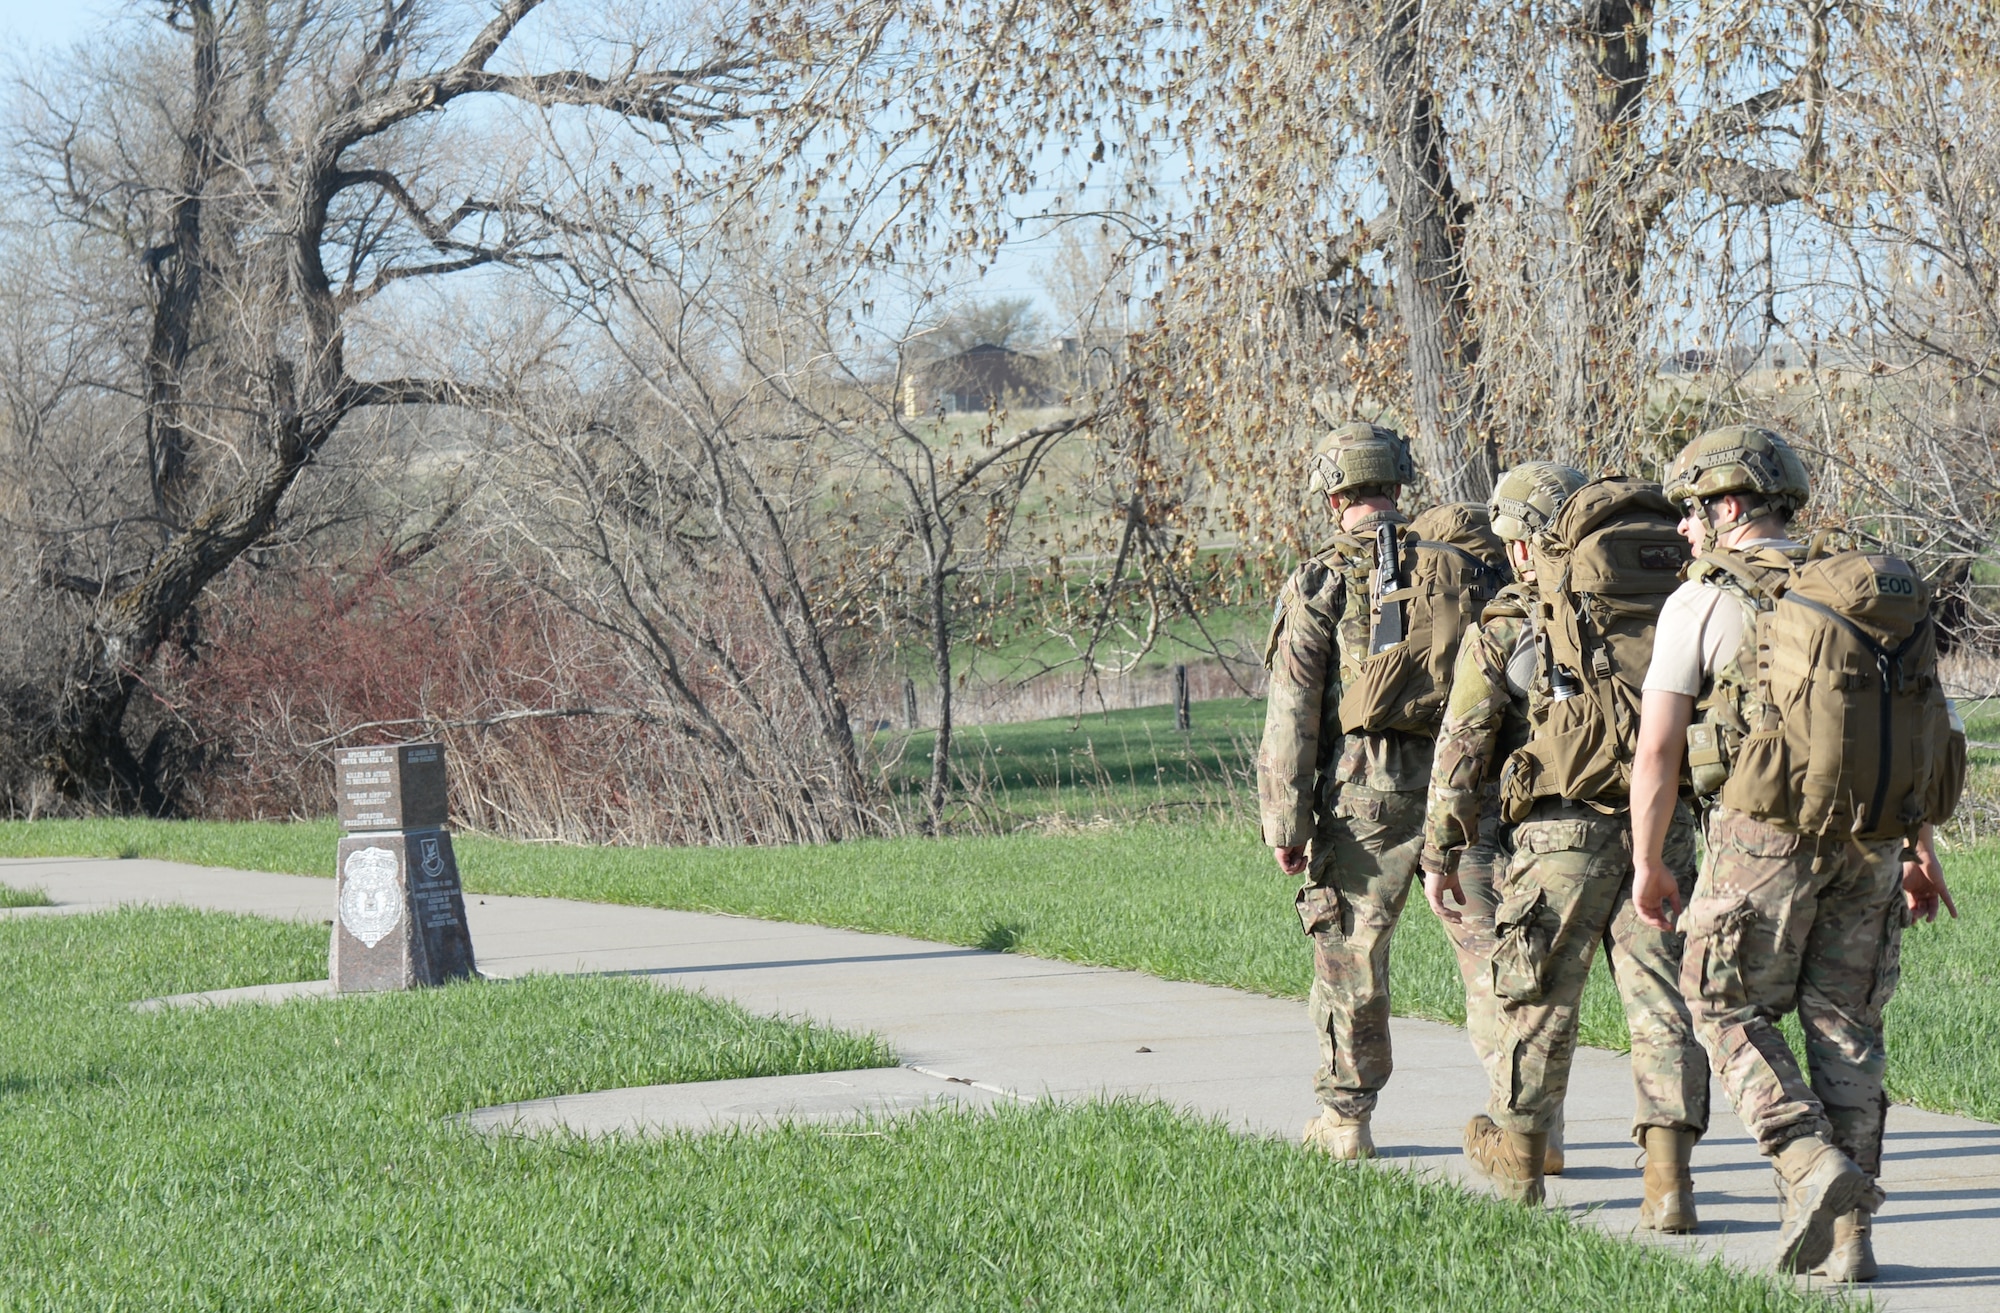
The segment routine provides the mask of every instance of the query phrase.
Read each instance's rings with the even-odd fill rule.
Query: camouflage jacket
[[[1529,701],[1536,658],[1530,614],[1535,596],[1531,585],[1518,583],[1507,586],[1486,608],[1478,628],[1465,632],[1455,662],[1453,684],[1438,737],[1425,817],[1423,866],[1454,871],[1463,849],[1480,842],[1482,822],[1497,821],[1498,770],[1512,752],[1525,744],[1530,734]]]
[[[1380,523],[1408,524],[1408,518],[1395,510],[1372,513],[1352,533],[1342,533],[1294,570],[1280,592],[1264,660],[1270,675],[1265,729],[1257,760],[1262,831],[1267,846],[1302,846],[1314,836],[1319,818],[1330,817],[1337,786],[1347,784],[1391,792],[1420,791],[1428,786],[1433,745],[1428,738],[1396,732],[1341,734],[1338,712],[1341,690],[1367,656],[1372,625],[1370,576],[1374,563],[1374,529]]]

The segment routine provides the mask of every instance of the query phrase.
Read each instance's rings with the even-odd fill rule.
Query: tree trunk
[[[144,401],[149,475],[154,511],[174,524],[186,513],[191,452],[183,406],[183,372],[190,355],[203,278],[202,208],[208,183],[216,170],[220,153],[216,133],[220,62],[218,25],[209,0],[190,0],[188,18],[193,43],[191,121],[182,145],[178,191],[170,208],[166,240],[145,252],[146,275],[151,303],[151,329],[144,361],[145,387]]]
[[[1611,454],[1626,451],[1643,418],[1644,399],[1639,343],[1647,233],[1633,196],[1647,156],[1638,130],[1650,73],[1649,30],[1652,14],[1647,0],[1584,0],[1576,29],[1578,56],[1571,75],[1577,139],[1572,161],[1568,211],[1576,249],[1574,303],[1578,331],[1563,336],[1569,356],[1560,367],[1558,412],[1581,459],[1595,464]]]
[[[50,753],[57,787],[68,795],[107,801],[119,810],[167,811],[171,792],[145,770],[124,739],[123,719],[140,684],[140,673],[207,586],[227,566],[269,532],[282,500],[324,434],[310,439],[291,425],[269,444],[276,456],[265,469],[251,473],[205,510],[153,558],[141,578],[100,605],[70,676],[70,687],[59,708]]]
[[[1406,333],[1418,461],[1444,501],[1483,500],[1490,492],[1497,467],[1497,449],[1485,423],[1485,399],[1474,372],[1479,350],[1460,242],[1462,211],[1446,157],[1446,136],[1422,67],[1420,46],[1421,0],[1393,0],[1378,29],[1376,64],[1382,96],[1376,152],[1395,227],[1393,248],[1399,273],[1397,296]]]
[[[947,594],[947,578],[941,561],[933,561],[928,580],[931,614],[931,640],[934,670],[940,690],[939,711],[932,753],[932,767],[927,799],[929,815],[925,832],[936,835],[942,823],[942,815],[949,791],[949,769],[953,716],[951,633]]]

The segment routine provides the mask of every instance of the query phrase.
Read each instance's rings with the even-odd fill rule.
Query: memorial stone
[[[335,757],[339,815],[344,829],[351,831],[385,831],[440,828],[449,820],[442,744],[425,743],[337,750]]]
[[[443,751],[438,743],[341,750],[336,757],[342,824],[350,832],[339,841],[336,916],[332,933],[331,977],[337,993],[403,989],[474,975],[475,967],[462,891],[446,821]]]

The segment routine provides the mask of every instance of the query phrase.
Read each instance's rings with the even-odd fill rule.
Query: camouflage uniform
[[[1309,877],[1295,899],[1302,924],[1315,943],[1315,974],[1308,1007],[1323,1053],[1314,1088],[1322,1105],[1343,1118],[1367,1118],[1391,1072],[1388,969],[1391,938],[1417,866],[1433,743],[1428,737],[1397,732],[1340,734],[1338,708],[1342,687],[1355,678],[1369,651],[1374,533],[1378,524],[1408,524],[1401,512],[1378,510],[1293,572],[1281,593],[1267,654],[1270,676],[1266,724],[1258,764],[1263,841],[1272,848],[1309,844]]]
[[[1764,1153],[1773,1155],[1799,1136],[1818,1135],[1832,1142],[1872,1179],[1879,1176],[1885,1115],[1883,1010],[1899,982],[1901,935],[1909,918],[1902,892],[1899,840],[1860,842],[1840,834],[1817,839],[1718,805],[1707,818],[1708,862],[1686,911],[1687,949],[1681,980],[1699,1034],[1724,1089]],[[1703,719],[1741,725],[1753,715],[1756,604],[1739,583],[1721,572],[1701,572],[1699,579],[1745,609],[1744,643],[1710,672],[1698,704]],[[1779,1017],[1796,1008],[1806,1036],[1807,1078],[1778,1026]],[[1737,557],[1756,563],[1768,550]],[[1776,555],[1768,554],[1767,568],[1782,567]]]
[[[1500,1050],[1487,1115],[1503,1129],[1524,1133],[1546,1131],[1562,1107],[1574,1051],[1581,995],[1599,945],[1607,952],[1630,1032],[1635,1097],[1634,1140],[1642,1144],[1647,1126],[1700,1133],[1708,1126],[1707,1068],[1679,987],[1682,936],[1646,927],[1633,900],[1633,858],[1629,814],[1549,798],[1513,829],[1514,854],[1495,916],[1494,990],[1499,1014]],[[1664,860],[1679,874],[1684,896],[1694,883],[1695,851],[1693,818],[1680,806],[1668,834]]]
[[[1596,948],[1605,946],[1632,1034],[1636,1140],[1647,1126],[1701,1132],[1707,1123],[1707,1074],[1678,985],[1680,938],[1645,927],[1632,900],[1632,854],[1628,814],[1550,798],[1510,831],[1512,855],[1498,888],[1499,904],[1486,926],[1454,926],[1468,993],[1468,1029],[1491,1082],[1489,1117],[1504,1130],[1547,1133],[1560,1114],[1575,1044],[1578,1006]],[[1447,870],[1493,816],[1494,765],[1529,738],[1528,712],[1537,668],[1529,619],[1532,588],[1515,584],[1490,605],[1476,639],[1462,646],[1445,721],[1439,735],[1426,831],[1428,861]],[[1668,837],[1667,862],[1684,875],[1683,894],[1694,880],[1693,819],[1682,808]]]
[[[1468,631],[1460,645],[1451,693],[1439,734],[1425,820],[1423,867],[1456,873],[1465,900],[1458,923],[1443,923],[1455,950],[1466,993],[1467,1029],[1472,1046],[1491,1079],[1498,1043],[1490,967],[1497,882],[1507,857],[1501,842],[1496,765],[1528,739],[1527,696],[1534,658],[1528,613],[1531,591],[1526,584],[1509,585],[1487,606],[1477,629]]]
[[[1863,844],[1843,837],[1807,838],[1741,813],[1718,807],[1708,822],[1709,861],[1689,906],[1687,950],[1681,984],[1723,1087],[1762,1151],[1773,1155],[1798,1136],[1818,1134],[1834,1144],[1872,1179],[1880,1175],[1885,1115],[1883,1009],[1899,982],[1901,936],[1909,918],[1902,892],[1899,840]],[[1809,1081],[1803,1076],[1777,1019],[1796,1007],[1805,1034]]]

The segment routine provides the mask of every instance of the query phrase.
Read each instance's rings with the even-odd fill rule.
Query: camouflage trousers
[[[1719,808],[1709,819],[1709,860],[1687,912],[1688,937],[1682,982],[1702,1042],[1734,1107],[1767,1156],[1805,1133],[1827,1136],[1870,1176],[1879,1175],[1886,1108],[1882,1012],[1899,982],[1901,935],[1909,919],[1901,892],[1900,844],[1894,840],[1863,844],[1843,837],[1803,838],[1741,813]],[[1805,1033],[1808,1081],[1778,1025],[1781,1015],[1796,1008]]]
[[[1639,1141],[1648,1126],[1704,1132],[1708,1121],[1708,1068],[1680,989],[1681,935],[1654,930],[1640,920],[1632,895],[1633,865],[1629,816],[1603,814],[1582,805],[1555,800],[1543,803],[1513,830],[1514,853],[1495,913],[1495,944],[1489,968],[1498,1021],[1487,1114],[1503,1129],[1522,1133],[1547,1132],[1561,1113],[1575,1049],[1581,998],[1594,958],[1602,946],[1623,1004],[1630,1037],[1635,1099],[1633,1135]],[[1684,899],[1694,886],[1695,832],[1691,815],[1680,807],[1668,834],[1665,860],[1680,874]]]
[[[1446,894],[1446,904],[1461,912],[1458,923],[1442,922],[1453,947],[1466,993],[1466,1028],[1474,1051],[1490,1080],[1498,1050],[1498,1014],[1491,988],[1490,961],[1494,945],[1494,914],[1497,901],[1496,890],[1508,855],[1490,838],[1495,825],[1482,826],[1481,842],[1462,851],[1456,873],[1465,900],[1462,906],[1453,904]]]
[[[1313,842],[1309,881],[1297,894],[1296,904],[1305,932],[1313,938],[1315,974],[1308,1001],[1310,1019],[1319,1037],[1322,1061],[1315,1078],[1315,1092],[1322,1105],[1341,1117],[1368,1117],[1391,1073],[1389,962],[1392,935],[1408,896],[1422,844],[1425,792],[1390,792],[1343,785],[1332,818]]]

